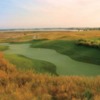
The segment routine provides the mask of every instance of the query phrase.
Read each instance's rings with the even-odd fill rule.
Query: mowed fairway
[[[48,49],[34,48],[30,48],[30,45],[32,44],[26,43],[24,44],[4,44],[8,46],[9,46],[9,50],[5,51],[5,54],[17,54],[22,55],[29,58],[34,59],[36,59],[46,61],[54,64],[55,65],[56,65],[57,74],[62,75],[81,75],[92,76],[99,75],[100,71],[100,69],[99,71],[100,67],[99,65],[95,65],[87,63],[83,63],[83,62],[76,61],[72,59],[66,55],[63,55],[59,53],[54,50]],[[36,43],[35,41],[34,43]]]

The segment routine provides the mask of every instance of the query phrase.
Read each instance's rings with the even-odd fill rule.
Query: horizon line
[[[95,28],[96,29],[100,28],[100,27],[37,27],[33,28],[0,28],[0,30],[22,30],[20,29],[25,30],[38,29],[85,29],[86,28],[91,29]]]

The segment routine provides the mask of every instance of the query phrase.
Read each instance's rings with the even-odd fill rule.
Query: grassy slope
[[[7,55],[6,53],[5,58],[11,62],[12,64],[16,65],[17,68],[23,70],[34,70],[39,73],[49,73],[57,75],[56,70],[56,66],[53,64],[46,61],[31,59],[30,59],[26,57],[20,55],[16,55],[12,54],[13,55]],[[6,46],[0,45],[0,51],[4,51],[10,48],[8,47],[10,46]]]
[[[10,54],[11,55],[7,54],[6,53],[5,57],[9,62],[15,65],[16,65],[17,68],[23,70],[34,70],[39,73],[47,73],[56,74],[56,66],[51,63],[44,61],[32,59],[30,59],[26,57],[20,55]]]
[[[7,46],[0,45],[0,51],[4,51],[9,49],[9,47]]]
[[[76,45],[76,43],[75,42],[77,41],[72,41],[62,40],[53,40],[51,41],[43,41],[39,42],[41,41],[38,42],[38,41],[34,43],[34,41],[31,46],[32,47],[47,48],[56,50],[57,52],[67,55],[76,60],[89,63],[98,64],[100,65],[100,55],[99,57],[100,53],[100,50],[98,49],[92,48],[92,49],[89,47],[82,46]]]

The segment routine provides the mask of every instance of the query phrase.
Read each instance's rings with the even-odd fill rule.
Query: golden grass
[[[35,74],[29,71],[27,72],[20,72],[16,70],[16,68],[3,58],[3,54],[0,53],[0,100],[100,100],[100,77],[88,77],[70,76],[51,76],[44,74]]]
[[[0,32],[0,39],[2,43],[2,41],[6,41],[7,38],[8,40],[7,39],[8,43],[10,38],[12,39],[15,39],[15,41],[21,41],[19,42],[24,41],[26,41],[34,39],[34,35],[36,38],[37,39],[52,39],[50,40],[59,39],[68,39],[69,41],[69,39],[73,40],[74,38],[74,40],[79,39],[83,39],[96,38],[100,37],[100,31],[74,31],[76,32],[71,31],[67,32],[69,31],[40,31],[34,32],[36,31],[32,32],[31,31],[29,32],[25,31],[27,32]]]
[[[87,31],[73,32],[69,32],[64,31],[60,32],[42,32],[40,35],[40,37],[50,39],[82,39],[87,38],[85,39],[89,38],[100,37],[100,31]]]

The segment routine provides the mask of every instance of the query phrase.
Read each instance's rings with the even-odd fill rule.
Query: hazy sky
[[[0,28],[26,28],[43,27],[100,27],[100,0],[0,0]]]

